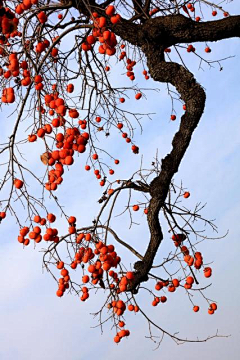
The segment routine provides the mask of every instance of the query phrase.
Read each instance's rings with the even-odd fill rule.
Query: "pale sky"
[[[0,360],[37,360],[64,359],[79,360],[91,358],[119,360],[123,358],[161,360],[179,359],[192,360],[203,358],[207,360],[238,359],[240,351],[239,308],[240,297],[239,262],[240,247],[239,242],[239,216],[240,212],[239,177],[240,124],[239,79],[240,39],[230,39],[210,45],[212,49],[209,59],[218,59],[232,55],[236,56],[221,63],[224,70],[220,72],[217,65],[210,70],[204,64],[204,71],[198,69],[198,63],[193,54],[186,54],[196,78],[206,89],[207,99],[205,111],[175,179],[176,184],[181,181],[191,194],[190,198],[186,200],[189,207],[193,207],[197,202],[207,203],[203,213],[208,219],[216,219],[220,237],[230,230],[225,238],[218,240],[208,240],[198,246],[207,262],[212,262],[213,275],[210,279],[200,278],[202,286],[212,283],[205,295],[218,303],[218,310],[211,317],[207,312],[207,305],[199,295],[194,295],[194,302],[200,306],[200,312],[194,313],[185,291],[168,295],[168,302],[155,308],[151,307],[151,297],[139,294],[137,299],[148,315],[168,332],[178,332],[181,338],[202,339],[215,334],[232,336],[225,338],[216,338],[204,343],[188,343],[178,346],[169,338],[165,336],[160,348],[154,351],[156,345],[149,339],[148,324],[140,314],[134,314],[126,311],[126,324],[132,335],[122,340],[117,346],[113,341],[115,332],[110,321],[106,324],[102,336],[99,328],[91,328],[98,324],[90,313],[97,312],[102,304],[103,298],[97,294],[82,303],[77,296],[66,294],[61,298],[56,297],[57,286],[50,274],[42,270],[42,242],[34,249],[32,244],[24,249],[17,241],[18,226],[10,215],[1,223],[0,271],[2,275],[0,291]],[[116,177],[126,178],[139,167],[141,155],[146,166],[150,164],[158,149],[160,158],[169,151],[172,135],[178,130],[179,120],[170,123],[171,105],[166,92],[166,85],[159,84],[160,93],[146,92],[147,99],[127,104],[133,111],[154,112],[151,121],[143,120],[143,135],[137,127],[135,140],[140,149],[139,156],[132,154],[128,146],[117,134],[106,140],[106,147],[112,150],[121,162],[121,167],[116,168]],[[77,215],[79,227],[90,225],[100,208],[97,201],[101,196],[101,189],[92,175],[84,171],[85,155],[78,159],[66,174],[57,195],[69,215]],[[144,253],[148,239],[148,232],[142,212],[134,213],[134,220],[141,226],[135,226],[129,231],[127,217],[115,218],[113,227],[118,231],[119,237],[131,243],[140,253]],[[36,155],[38,163],[41,152],[40,144],[36,151],[28,154],[29,160],[28,165],[36,172],[45,171],[44,165],[34,162]],[[235,14],[240,13],[240,4],[229,4],[229,12]],[[4,112],[0,119],[1,128],[13,122],[13,118],[6,119]],[[139,86],[145,87],[141,74],[142,69],[139,65],[136,72]],[[120,256],[124,258],[126,251],[122,246],[113,242]],[[68,226],[58,217],[58,227],[65,233]],[[162,247],[163,254],[156,259],[160,259],[168,252],[167,238]],[[125,265],[133,264],[136,259],[127,255]],[[115,216],[126,204],[120,201]],[[205,44],[195,44],[195,48],[204,50]],[[158,84],[149,81],[148,86],[157,88]],[[119,75],[114,80],[116,84],[122,82]],[[58,216],[58,211],[52,206],[51,210]],[[160,336],[157,331],[153,330],[153,335]],[[209,230],[207,234],[211,237],[213,233]],[[138,196],[134,194],[134,199],[138,201]]]

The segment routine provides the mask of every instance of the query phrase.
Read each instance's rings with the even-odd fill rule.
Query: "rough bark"
[[[185,103],[187,109],[185,113],[182,117],[179,129],[175,135],[172,142],[172,150],[162,161],[160,174],[154,178],[150,185],[150,190],[151,200],[148,209],[148,215],[147,219],[150,232],[150,240],[146,251],[142,261],[138,261],[134,266],[136,273],[135,279],[132,285],[133,291],[142,282],[147,280],[147,275],[151,268],[156,254],[163,238],[161,227],[159,221],[159,213],[167,196],[171,181],[174,175],[178,170],[180,164],[189,145],[193,133],[199,122],[205,106],[205,93],[202,87],[196,81],[192,73],[177,63],[168,63],[164,61],[160,61],[161,53],[156,52],[154,48],[150,46],[145,46],[142,48],[145,53],[150,75],[155,81],[171,83],[176,89]]]

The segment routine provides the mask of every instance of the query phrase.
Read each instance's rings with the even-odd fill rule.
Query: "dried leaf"
[[[40,157],[40,158],[44,165],[47,165],[48,163],[49,157],[48,152],[43,153]]]

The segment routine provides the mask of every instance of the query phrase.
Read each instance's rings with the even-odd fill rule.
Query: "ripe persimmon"
[[[70,156],[66,156],[65,160],[65,164],[68,165],[72,165],[74,161],[73,157],[69,155]]]
[[[59,289],[58,289],[56,293],[56,294],[58,297],[62,297],[63,295],[63,291]]]
[[[189,285],[192,285],[194,282],[194,278],[192,276],[188,276],[186,279],[186,283]]]
[[[206,278],[211,277],[212,273],[212,269],[210,267],[206,267],[204,270],[204,275]]]
[[[42,24],[46,22],[47,21],[47,17],[44,11],[41,11],[37,16],[40,23],[42,23]]]
[[[154,307],[158,305],[158,302],[155,300],[152,301],[152,306],[154,306]]]
[[[43,138],[45,135],[45,130],[43,128],[39,128],[41,129],[38,129],[37,134],[38,137]]]
[[[28,141],[31,142],[35,142],[37,140],[37,136],[34,134],[32,135],[28,135]]]
[[[126,278],[129,280],[133,280],[134,278],[134,273],[130,271],[126,273]]]
[[[29,228],[27,227],[25,227],[20,230],[20,235],[24,237],[25,236],[28,234],[29,230]]]
[[[43,80],[42,76],[40,75],[36,75],[34,78],[35,83],[41,83]]]
[[[25,246],[29,245],[30,241],[29,239],[25,239],[23,243]]]
[[[169,284],[168,291],[171,292],[175,292],[176,289],[174,285],[172,283],[170,286]]]
[[[53,57],[57,57],[58,53],[58,49],[57,48],[53,48],[51,52],[51,54]]]
[[[138,154],[139,153],[139,149],[138,146],[134,145],[132,145],[132,150],[134,154]]]
[[[75,226],[70,226],[68,229],[69,234],[75,234],[76,233],[76,229]]]
[[[6,212],[0,212],[0,220],[5,218],[6,216]]]
[[[68,83],[66,90],[68,93],[72,93],[74,90],[74,85],[70,83],[69,85]]]
[[[92,237],[90,233],[86,233],[88,234],[85,234],[85,239],[86,241],[90,241]]]
[[[158,291],[160,291],[162,288],[163,287],[161,283],[159,282],[155,285],[155,289]]]
[[[84,239],[84,234],[78,234],[76,242],[77,244],[81,244],[79,243],[83,240],[81,239]]]
[[[213,311],[217,310],[217,304],[215,303],[211,303],[210,305],[210,309],[215,310]]]
[[[102,28],[106,26],[106,18],[105,17],[102,17],[98,18],[98,24],[99,28]]]
[[[14,185],[17,189],[21,189],[23,185],[23,181],[19,179],[15,179],[14,181]]]
[[[74,216],[70,216],[68,219],[68,223],[71,224],[77,223],[76,222],[76,217]]]
[[[56,220],[56,216],[54,214],[50,213],[48,215],[47,213],[47,218],[50,223],[52,223]]]
[[[115,7],[112,5],[110,5],[106,8],[105,13],[109,16],[113,16],[113,15],[115,12]]]
[[[131,208],[133,208],[133,211],[138,211],[139,209],[139,205],[135,205]]]
[[[38,215],[35,215],[33,219],[34,222],[39,223],[40,223],[41,219],[42,218]]]
[[[117,334],[114,338],[114,342],[117,343],[121,342],[120,341],[120,338]]]
[[[120,14],[117,14],[113,16],[110,18],[110,20],[112,24],[116,24],[120,22],[121,21],[121,17]]]
[[[128,306],[128,310],[131,311],[135,310],[134,309],[134,305],[130,304]]]
[[[89,281],[89,276],[88,275],[84,275],[82,278],[82,282],[84,283],[88,283]]]
[[[136,101],[137,100],[141,98],[142,96],[142,94],[141,93],[137,93],[135,96]]]
[[[65,277],[66,276],[67,276],[69,272],[68,271],[67,269],[63,268],[61,271],[61,276]]]
[[[179,287],[179,280],[178,279],[174,279],[173,278],[172,283],[174,286],[175,287]]]
[[[41,228],[39,226],[35,226],[33,230],[36,234],[40,234],[41,232]]]

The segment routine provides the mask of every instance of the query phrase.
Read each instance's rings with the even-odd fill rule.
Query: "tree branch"
[[[203,22],[197,22],[180,14],[164,16],[148,19],[142,26],[142,30],[144,33],[144,38],[148,38],[148,41],[162,44],[166,44],[166,47],[180,43],[186,43],[208,41],[215,41],[235,37],[240,37],[240,16],[232,16],[219,20]]]

